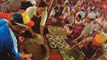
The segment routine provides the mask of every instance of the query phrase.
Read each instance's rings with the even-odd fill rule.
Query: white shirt
[[[37,7],[32,6],[32,7],[27,8],[26,13],[29,15],[30,19],[34,16],[37,16]],[[42,15],[40,15],[41,17],[41,21],[40,25],[42,26],[46,26],[45,25],[47,18],[47,11],[44,11]]]
[[[81,34],[85,36],[86,37],[89,35],[91,35],[93,31],[93,22],[92,22],[88,24],[87,24],[82,31]]]

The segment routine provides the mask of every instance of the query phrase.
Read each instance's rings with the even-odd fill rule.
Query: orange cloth
[[[13,18],[11,13],[0,12],[0,18],[4,18],[8,20],[12,20],[12,18]]]
[[[102,34],[96,34],[96,35],[92,41],[93,44],[97,46],[99,46],[106,42],[106,36],[105,36]]]
[[[96,46],[100,46],[100,45],[95,39],[95,37],[92,41],[92,43]]]
[[[26,24],[29,26],[33,27],[35,23],[31,20],[30,21],[30,22]]]
[[[21,13],[25,12],[25,10],[20,9],[19,12]]]
[[[25,12],[23,12],[22,15],[24,24],[28,25],[29,26],[33,27],[35,23],[31,20],[30,19],[27,13]]]

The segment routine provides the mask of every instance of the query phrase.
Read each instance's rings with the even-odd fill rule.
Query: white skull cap
[[[100,12],[96,12],[96,15],[100,15]]]
[[[90,12],[88,15],[89,18],[94,19],[96,18],[96,14],[94,12]]]
[[[81,15],[81,19],[85,18],[85,12],[84,11],[81,11],[77,12],[76,16]]]
[[[81,9],[85,10],[85,8],[83,6]]]

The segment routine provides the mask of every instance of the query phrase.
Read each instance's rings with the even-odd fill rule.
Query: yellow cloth
[[[30,19],[26,12],[23,12],[22,15],[24,24],[26,24],[30,22]]]
[[[105,36],[102,34],[97,34],[95,37],[96,42],[99,42],[97,43],[102,44],[106,42],[106,36]]]

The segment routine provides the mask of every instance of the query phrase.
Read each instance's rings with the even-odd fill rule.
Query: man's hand
[[[28,54],[20,53],[21,59],[30,59],[32,56],[31,52],[30,54]]]
[[[34,37],[38,35],[36,33],[32,33],[32,37]]]
[[[80,36],[73,40],[71,43],[78,43],[78,41],[82,41],[80,40],[84,39],[84,35],[80,35]]]
[[[78,41],[74,40],[70,43],[72,44],[76,44],[77,42]]]

